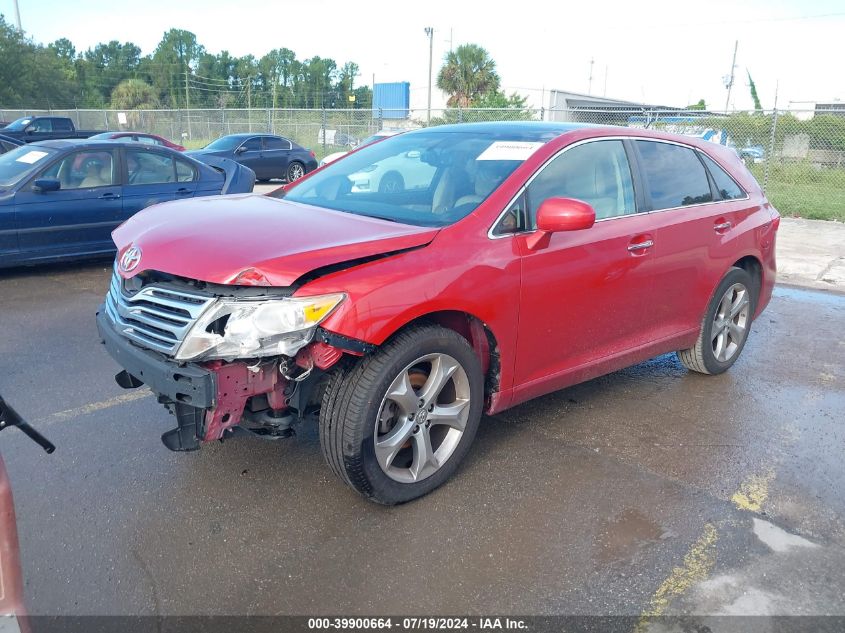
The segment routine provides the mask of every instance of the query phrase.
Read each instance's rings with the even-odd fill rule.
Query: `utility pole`
[[[23,31],[22,27],[19,7],[18,0],[13,0],[14,8],[15,10],[16,24],[18,31],[22,33]]]
[[[431,116],[432,81],[433,51],[433,39],[434,31],[433,27],[426,27],[425,32],[429,39],[429,58],[428,81],[427,117],[427,123],[430,124]]]
[[[734,81],[735,72],[736,58],[738,46],[738,39],[735,43],[735,48],[734,50],[732,63],[730,71],[730,75],[726,77],[727,99],[726,97],[725,111],[727,112],[729,108],[730,99],[731,91]]]
[[[591,94],[592,83],[593,79],[593,74],[594,58],[591,58],[590,63],[589,83],[588,84],[588,95]]]

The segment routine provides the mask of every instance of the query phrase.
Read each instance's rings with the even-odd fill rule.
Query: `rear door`
[[[57,160],[40,172],[15,194],[16,217],[21,258],[29,259],[110,251],[113,247],[110,233],[121,221],[121,190],[119,184],[117,154],[115,150],[94,149],[77,151]],[[58,179],[62,186],[58,191],[36,192],[33,187],[34,181],[40,178]]]
[[[267,136],[263,137],[264,147],[264,154],[266,175],[261,178],[282,178],[286,175],[292,152],[292,144],[289,140],[278,137]]]
[[[729,184],[723,181],[724,197],[719,190],[701,154],[695,148],[672,142],[639,139],[634,142],[644,185],[647,213],[660,221],[655,236],[653,283],[655,289],[664,299],[653,305],[653,317],[661,335],[670,335],[699,327],[708,300],[725,271],[737,259],[735,243],[736,228],[748,211],[747,195],[724,173]]]
[[[170,152],[143,148],[125,148],[126,175],[122,189],[123,197],[123,216],[127,219],[147,206],[176,199],[192,197],[197,189],[196,171],[190,164],[175,157]]]

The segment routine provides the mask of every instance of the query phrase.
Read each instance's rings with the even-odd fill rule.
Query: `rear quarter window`
[[[712,159],[705,154],[700,154],[715,183],[721,199],[726,200],[739,199],[747,197],[747,193],[739,186],[727,172]]]
[[[710,202],[714,201],[705,169],[694,150],[678,145],[652,141],[638,141],[636,143],[641,159],[641,164],[653,210],[666,209]]]

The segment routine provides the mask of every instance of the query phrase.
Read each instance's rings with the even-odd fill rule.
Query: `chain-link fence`
[[[223,135],[236,133],[267,132],[285,136],[315,151],[319,157],[335,151],[347,150],[381,129],[407,129],[451,123],[512,120],[565,121],[655,129],[701,138],[732,147],[756,176],[774,205],[784,214],[845,221],[845,110],[766,111],[722,113],[692,110],[612,109],[482,109],[342,110],[252,109],[143,110],[121,112],[114,110],[0,110],[0,120],[10,121],[25,115],[48,114],[71,117],[78,129],[143,131],[161,135],[195,149]]]

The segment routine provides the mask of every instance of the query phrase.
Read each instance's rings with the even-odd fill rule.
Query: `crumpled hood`
[[[129,273],[121,272],[124,277],[131,277],[145,270],[153,270],[213,283],[230,284],[245,270],[252,269],[264,275],[272,286],[288,286],[301,276],[318,268],[428,244],[440,229],[402,224],[290,202],[255,194],[206,197],[170,202],[150,207],[132,217],[112,233],[120,257],[130,245],[141,249],[140,263]]]

